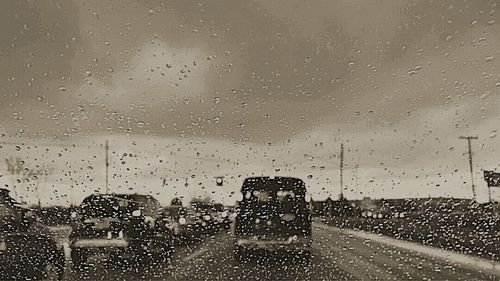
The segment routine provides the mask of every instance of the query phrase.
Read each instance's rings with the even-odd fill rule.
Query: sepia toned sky
[[[3,161],[1,182],[15,188],[26,202],[36,199],[35,186],[46,204],[80,203],[82,197],[104,186],[103,142],[110,139],[112,155],[112,190],[119,192],[152,192],[166,204],[172,196],[207,196],[230,203],[243,178],[250,175],[273,174],[299,176],[305,179],[314,198],[336,197],[339,192],[339,151],[341,142],[345,144],[345,193],[348,198],[377,197],[440,196],[471,197],[466,142],[457,138],[462,135],[479,136],[473,143],[475,178],[481,201],[488,197],[481,169],[499,169],[500,71],[500,1],[331,1],[327,0],[233,1],[122,1],[44,0],[40,1],[2,1],[0,8],[0,140],[4,143],[0,149],[3,158],[21,158],[28,169],[47,168],[51,174],[28,182],[10,174]],[[224,187],[215,187],[213,177],[222,175],[228,180]]]

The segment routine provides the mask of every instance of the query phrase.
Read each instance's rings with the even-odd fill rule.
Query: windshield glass
[[[500,280],[500,0],[106,0],[0,0],[0,205],[9,196],[0,208],[0,223],[23,226],[0,229],[0,280],[93,280],[97,281],[172,280]],[[47,243],[26,242],[20,236]],[[46,251],[28,245],[43,244]]]

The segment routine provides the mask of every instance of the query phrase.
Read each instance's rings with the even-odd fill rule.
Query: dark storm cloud
[[[4,120],[17,119],[14,126],[4,125],[13,133],[22,131],[28,134],[35,133],[60,136],[81,131],[121,130],[112,116],[126,115],[134,123],[145,122],[149,130],[155,133],[169,135],[188,134],[206,134],[220,137],[245,138],[251,135],[272,137],[270,129],[290,132],[304,129],[282,120],[292,116],[297,120],[311,113],[299,104],[319,97],[323,92],[330,96],[335,87],[335,79],[345,75],[349,50],[346,46],[347,41],[332,21],[327,24],[332,28],[322,35],[330,42],[326,50],[321,50],[317,41],[297,34],[255,2],[193,3],[175,1],[123,2],[120,6],[104,1],[77,1],[73,4],[50,1],[15,3],[3,10],[7,18],[16,17],[16,24],[9,25],[8,32],[3,33],[4,42],[14,42],[10,47],[4,43],[4,65],[2,77],[10,82],[3,89]],[[135,110],[121,103],[116,108],[113,93],[104,98],[94,87],[90,93],[79,92],[80,84],[93,83],[103,87],[105,92],[114,92],[112,84],[127,82],[113,80],[122,73],[132,71],[135,66],[126,65],[151,42],[182,52],[184,48],[200,48],[200,53],[196,59],[199,64],[209,64],[208,74],[185,83],[205,83],[205,87],[193,96],[181,87],[175,94],[145,87],[122,93],[127,101],[148,110]],[[163,69],[154,72],[156,65],[151,65],[152,72],[137,79],[154,79]],[[182,63],[192,66],[188,56],[172,67],[177,70]],[[184,78],[178,72],[169,83],[174,84],[176,78]],[[70,118],[77,119],[79,128],[75,127]],[[100,119],[101,125],[97,127],[95,121]],[[143,133],[139,127],[131,129]],[[42,118],[36,114],[43,110]],[[174,109],[166,112],[165,107]]]
[[[1,80],[3,129],[12,134],[55,136],[109,132],[113,133],[152,134],[168,136],[202,136],[262,142],[280,140],[310,129],[323,121],[341,125],[366,118],[358,112],[371,111],[370,118],[390,123],[406,118],[408,112],[446,102],[446,95],[428,94],[411,102],[412,94],[402,88],[391,102],[380,104],[379,100],[384,98],[377,89],[391,82],[390,76],[400,68],[411,69],[418,66],[419,54],[437,47],[451,53],[456,46],[453,41],[473,26],[488,26],[498,15],[492,1],[462,2],[444,1],[413,1],[393,3],[368,3],[361,1],[216,1],[100,1],[16,1],[3,3],[2,57]],[[401,77],[396,82],[406,83],[407,77]],[[427,80],[426,84],[440,84],[435,80]]]
[[[418,44],[424,37],[437,36],[441,42],[448,42],[456,39],[459,34],[476,26],[482,27],[487,26],[498,17],[497,11],[499,2],[495,0],[469,1],[437,0],[439,1],[411,1],[406,5],[402,11],[405,16],[405,20],[398,25],[398,32],[390,41],[385,42],[388,46],[386,54],[386,59],[391,60],[397,59],[407,53],[407,51],[413,48],[422,48]]]
[[[15,144],[19,139],[36,144],[41,137],[68,138],[65,142],[57,139],[49,155],[36,153],[47,149],[41,145],[34,150],[5,145],[2,149],[6,156],[18,156],[40,165],[54,166],[55,172],[44,186],[65,193],[82,195],[104,183],[102,143],[109,138],[116,155],[133,152],[140,156],[129,173],[130,163],[115,162],[113,167],[127,182],[114,181],[113,188],[151,187],[160,190],[160,177],[170,177],[173,185],[194,173],[203,185],[210,186],[214,175],[226,174],[240,178],[256,174],[284,173],[307,178],[313,194],[324,196],[336,195],[338,168],[336,155],[341,141],[346,145],[346,175],[353,175],[355,162],[359,165],[360,192],[350,197],[367,195],[388,197],[441,195],[469,196],[467,163],[459,134],[479,134],[476,168],[494,169],[498,164],[493,152],[498,145],[498,106],[500,90],[499,59],[500,32],[498,8],[494,1],[332,1],[328,0],[222,1],[46,1],[2,1],[2,22],[0,46],[0,135]],[[89,149],[74,148],[70,145],[78,140]],[[194,187],[183,192],[193,195],[200,191]],[[169,160],[168,165],[157,162],[159,156]],[[90,174],[96,182],[86,182]],[[73,175],[79,179],[76,187]]]

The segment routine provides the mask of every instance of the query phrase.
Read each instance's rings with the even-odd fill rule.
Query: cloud
[[[131,104],[159,104],[174,99],[182,99],[202,96],[209,90],[208,85],[214,78],[215,74],[210,72],[210,66],[206,59],[208,55],[198,48],[189,48],[177,49],[170,47],[165,42],[159,42],[154,44],[148,44],[138,50],[125,66],[117,74],[113,76],[109,86],[100,84],[98,80],[92,77],[92,71],[87,71],[87,77],[77,91],[81,93],[83,98],[93,102],[104,102],[114,109],[120,111],[128,109]],[[115,71],[113,68],[108,71]]]
[[[42,1],[3,4],[4,20],[13,24],[3,26],[0,61],[5,67],[0,68],[0,87],[1,131],[8,137],[39,142],[50,139],[71,143],[82,138],[94,141],[103,135],[116,139],[121,154],[133,148],[121,142],[129,138],[141,140],[141,150],[155,143],[182,143],[193,141],[186,153],[176,153],[171,160],[182,164],[165,167],[146,159],[130,162],[119,169],[134,168],[132,175],[116,179],[125,191],[138,181],[155,187],[160,174],[176,173],[172,178],[181,181],[195,169],[203,185],[211,181],[211,176],[221,172],[243,177],[252,173],[290,173],[306,178],[318,197],[332,195],[338,191],[338,145],[343,141],[348,149],[347,183],[353,184],[353,165],[359,164],[358,178],[366,195],[374,187],[378,196],[433,195],[452,194],[468,197],[466,164],[458,135],[479,134],[476,169],[498,167],[490,153],[498,146],[498,138],[490,137],[497,129],[500,78],[495,72],[499,67],[500,21],[494,1],[464,2],[441,1],[403,1],[372,4],[359,1],[225,1],[221,2],[151,1],[123,1],[119,6],[103,1],[68,2]],[[73,181],[67,172],[80,173],[77,182],[84,183],[86,176],[94,175],[96,181],[102,181],[102,173],[88,171],[85,164],[74,164],[74,169],[56,165],[61,172],[54,184],[58,188]],[[221,158],[192,156],[196,148],[202,151],[217,151]],[[165,155],[166,151],[152,150],[141,156],[154,158]],[[87,153],[74,149],[71,159]],[[208,194],[215,190],[201,189],[193,189]],[[100,150],[92,150],[92,156],[99,157]],[[150,176],[152,166],[160,170]],[[353,190],[350,196],[362,196]]]

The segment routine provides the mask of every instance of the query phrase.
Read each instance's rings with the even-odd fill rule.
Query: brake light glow
[[[180,217],[182,218],[179,218],[179,222],[181,225],[185,225],[187,222],[185,218],[184,217]]]
[[[283,214],[281,217],[282,220],[287,221],[291,221],[295,219],[295,215],[294,214],[286,213],[288,214]]]
[[[140,217],[142,214],[142,210],[138,209],[137,210],[133,210],[131,214],[133,217]]]

